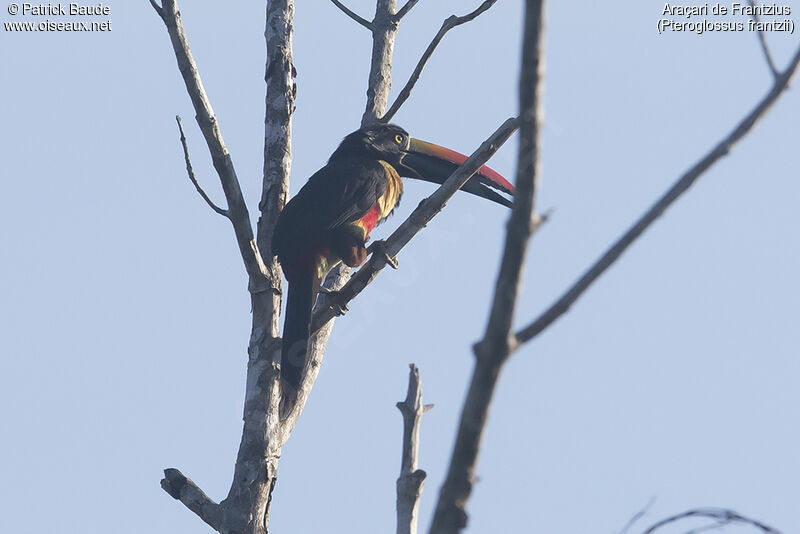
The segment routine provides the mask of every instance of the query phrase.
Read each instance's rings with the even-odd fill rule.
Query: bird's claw
[[[385,240],[377,240],[370,245],[367,249],[367,252],[373,254],[377,254],[383,257],[388,265],[394,269],[398,269],[399,265],[395,257],[390,256],[386,250],[386,244]]]
[[[324,287],[320,287],[318,292],[324,295],[326,299],[325,304],[329,308],[338,316],[343,316],[350,310],[346,303],[339,304],[341,303],[336,302],[340,294],[339,290],[335,290]]]
[[[328,306],[337,316],[343,316],[350,310],[347,304],[330,303]]]

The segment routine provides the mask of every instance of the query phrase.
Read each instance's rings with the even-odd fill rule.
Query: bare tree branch
[[[678,179],[676,183],[629,229],[554,303],[530,324],[516,333],[516,346],[534,338],[565,313],[592,284],[612,265],[616,262],[627,248],[636,241],[657,218],[684,193],[709,169],[724,156],[728,154],[735,144],[740,140],[755,126],[787,88],[800,62],[800,49],[798,49],[786,70],[777,77],[771,89],[748,115],[739,122],[736,127],[699,161]]]
[[[381,246],[383,254],[373,253],[368,260],[341,290],[327,300],[324,308],[316,311],[313,317],[311,329],[312,333],[323,327],[341,311],[346,308],[347,304],[369,285],[387,264],[389,258],[394,258],[410,241],[413,237],[421,231],[434,216],[441,211],[445,204],[469,179],[499,149],[518,127],[518,118],[509,118],[431,195],[423,200],[411,214],[391,235]]]
[[[372,23],[368,21],[354,12],[348,8],[338,0],[331,0],[333,4],[339,8],[343,12],[352,19],[366,28],[372,32]]]
[[[477,8],[469,14],[462,16],[451,15],[443,22],[441,27],[421,57],[409,79],[398,95],[391,107],[381,119],[382,122],[389,122],[407,100],[410,96],[413,88],[419,79],[423,69],[444,36],[450,29],[471,21],[494,5],[497,0],[486,0]]]
[[[385,112],[391,87],[392,73],[392,61],[395,38],[398,30],[398,23],[394,18],[396,10],[396,0],[377,0],[375,16],[372,23],[373,42],[370,71],[368,80],[366,108],[362,116],[361,126],[365,126],[378,122]]]
[[[164,469],[164,479],[161,480],[161,487],[171,496],[177,500],[179,500],[189,509],[215,530],[219,529],[222,516],[222,511],[217,503],[212,500],[190,479],[184,476],[179,470],[172,468]]]
[[[404,6],[394,15],[394,20],[399,22],[418,2],[420,0],[408,0]]]
[[[191,163],[187,143],[180,116],[176,114],[176,119],[180,133],[180,140],[183,148],[187,172],[191,181],[201,196],[213,211],[229,219],[228,211],[219,207],[209,198],[196,179]]]
[[[535,215],[535,198],[538,185],[540,132],[543,80],[544,12],[544,0],[528,0],[526,4],[522,45],[522,61],[519,90],[520,97],[520,141],[513,207],[507,230],[504,250],[490,314],[484,337],[474,348],[476,360],[472,378],[464,405],[446,479],[441,489],[430,532],[434,534],[457,534],[467,526],[466,506],[473,487],[475,468],[489,409],[500,371],[511,350],[510,336],[515,307],[521,282],[525,255],[530,237],[538,227],[540,219]]]
[[[651,534],[662,527],[689,518],[704,518],[716,520],[717,524],[711,525],[712,529],[732,524],[741,524],[751,526],[761,531],[766,534],[781,534],[779,531],[759,521],[743,516],[732,510],[716,508],[704,508],[702,509],[693,509],[667,518],[656,523],[646,530],[643,534]]]
[[[164,0],[160,13],[168,31],[176,57],[178,65],[194,108],[197,122],[204,136],[212,158],[213,164],[219,176],[228,206],[227,212],[233,226],[240,252],[249,276],[251,291],[262,290],[266,281],[259,267],[260,261],[254,256],[257,249],[250,244],[254,239],[248,212],[230,155],[226,147],[215,115],[207,95],[189,47],[187,37],[182,23],[178,6],[176,0]]]
[[[292,117],[296,92],[292,47],[294,21],[294,0],[269,0],[266,5],[265,35],[267,59],[265,69],[266,94],[265,105],[264,169],[257,227],[257,243],[267,259],[265,269],[269,291],[251,292],[252,323],[248,354],[243,430],[230,490],[225,500],[227,532],[267,534],[273,491],[277,482],[278,463],[283,443],[281,436],[283,430],[279,417],[280,388],[279,383],[280,336],[279,319],[281,305],[280,294],[282,272],[271,250],[271,239],[280,212],[288,196],[292,151]]]
[[[778,78],[780,74],[775,64],[766,41],[764,33],[760,28],[757,28],[757,35],[768,66],[774,78]],[[760,24],[760,17],[755,11],[756,4],[754,0],[748,0],[750,5],[754,10],[752,17],[757,24]]]
[[[280,397],[278,363],[280,348],[278,321],[280,306],[281,270],[270,253],[266,264],[258,251],[260,243],[269,254],[269,243],[278,213],[287,196],[291,149],[291,116],[295,91],[291,58],[292,23],[294,8],[293,0],[269,0],[267,4],[267,28],[265,32],[268,56],[266,80],[268,86],[265,149],[265,173],[258,230],[258,243],[254,238],[248,212],[232,162],[190,51],[176,0],[163,0],[163,8],[154,7],[166,25],[183,79],[195,110],[197,121],[204,135],[229,206],[226,212],[233,225],[240,251],[248,273],[253,320],[248,353],[247,380],[244,411],[244,427],[232,483],[227,497],[218,505],[206,497],[204,493],[176,470],[167,470],[162,487],[199,515],[218,532],[267,534],[269,505],[275,484],[281,442],[277,406]]]
[[[161,18],[163,21],[164,19],[163,8],[157,4],[158,3],[154,0],[149,0],[151,5],[157,13]]]
[[[653,497],[643,508],[631,517],[620,531],[619,534],[627,534],[633,526],[635,524],[644,517],[655,501],[655,497]]]
[[[417,534],[418,507],[426,472],[418,468],[419,425],[423,414],[432,409],[434,405],[422,405],[422,391],[418,368],[412,362],[410,366],[408,389],[406,399],[397,403],[397,407],[401,412],[404,424],[402,457],[400,475],[397,481],[397,534]]]

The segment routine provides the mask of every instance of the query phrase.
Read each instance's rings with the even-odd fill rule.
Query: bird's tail
[[[301,380],[306,357],[314,294],[314,283],[313,276],[302,276],[289,283],[283,333],[281,359],[282,401],[284,408],[290,408],[294,405]]]

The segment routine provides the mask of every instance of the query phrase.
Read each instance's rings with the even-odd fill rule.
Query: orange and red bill
[[[397,169],[403,177],[408,177],[441,184],[462,164],[467,160],[467,156],[447,148],[416,139],[410,139],[410,145],[403,157],[401,166]],[[506,206],[512,206],[512,202],[509,197],[513,197],[514,189],[513,185],[497,172],[487,166],[482,166],[461,189],[461,190]]]

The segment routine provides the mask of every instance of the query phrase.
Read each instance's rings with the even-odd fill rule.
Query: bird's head
[[[383,160],[395,167],[400,165],[405,153],[409,148],[411,138],[403,128],[393,124],[380,124],[362,128],[346,136],[333,156],[360,157],[370,157]]]
[[[360,158],[372,158],[385,161],[393,166],[402,177],[412,178],[441,184],[467,159],[465,155],[440,146],[413,138],[402,128],[393,124],[379,124],[362,128],[346,136],[331,158],[345,157]],[[484,165],[462,188],[462,190],[510,207],[512,203],[508,196],[513,196],[514,187],[498,173]]]

